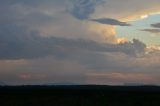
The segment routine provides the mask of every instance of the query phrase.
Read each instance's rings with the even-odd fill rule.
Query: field
[[[85,85],[83,86],[1,86],[0,89],[0,106],[160,106],[160,87],[154,86],[140,86],[134,87],[120,86],[105,86]]]

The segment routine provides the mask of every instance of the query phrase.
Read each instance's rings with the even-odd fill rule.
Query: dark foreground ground
[[[3,87],[0,87],[0,106],[160,106],[160,87],[152,86],[131,87],[109,86],[22,86],[12,87],[7,86]]]

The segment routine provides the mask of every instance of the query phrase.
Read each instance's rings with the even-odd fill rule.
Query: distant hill
[[[122,85],[127,86],[158,86],[154,84],[150,84],[138,83],[125,83]]]
[[[45,85],[78,85],[80,84],[76,84],[71,82],[56,82],[52,83],[44,84]]]
[[[6,85],[4,82],[0,81],[0,86],[2,86]]]

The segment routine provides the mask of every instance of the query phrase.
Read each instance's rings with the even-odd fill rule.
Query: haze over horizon
[[[12,1],[0,0],[0,78],[0,82],[9,85],[32,85],[52,83],[67,82],[82,84],[96,84],[121,85],[125,83],[134,83],[160,85],[160,9],[160,0],[29,0],[16,0]]]

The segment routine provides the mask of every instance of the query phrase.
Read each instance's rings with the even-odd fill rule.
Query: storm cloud
[[[152,0],[152,2],[144,0],[70,0],[34,0],[30,1],[24,0],[16,0],[12,1],[2,0],[0,2],[0,78],[0,82],[4,82],[6,84],[44,84],[58,82],[69,82],[87,84],[101,84],[99,83],[108,84],[122,84],[125,82],[135,82],[154,83],[159,84],[160,54],[159,47],[155,48],[149,48],[148,45],[142,42],[143,39],[134,39],[129,41],[126,37],[124,42],[117,42],[117,40],[121,39],[116,36],[115,26],[131,26],[128,22],[138,18],[143,15],[159,11],[159,0]],[[102,18],[104,17],[113,17],[111,18]],[[135,35],[136,38],[139,35]],[[152,10],[154,6],[154,10]]]
[[[50,38],[44,38],[33,33],[30,34],[32,35],[26,35],[26,33],[22,32],[17,32],[18,35],[14,35],[10,33],[9,35],[5,35],[9,32],[5,33],[1,33],[0,39],[1,43],[1,48],[0,59],[29,59],[43,57],[50,55],[52,55],[56,57],[61,57],[61,59],[64,55],[65,57],[69,55],[74,54],[74,51],[79,50],[85,51],[102,52],[121,52],[131,56],[135,56],[138,54],[143,53],[146,46],[146,45],[141,42],[138,40],[134,39],[133,42],[128,42],[120,44],[103,44],[92,41],[84,40],[76,40],[61,38],[52,37]],[[9,36],[9,40],[8,38]]]

